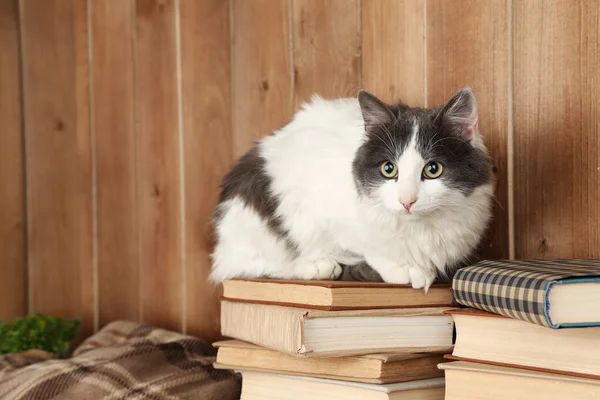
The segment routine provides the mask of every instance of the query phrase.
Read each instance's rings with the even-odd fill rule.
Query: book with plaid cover
[[[459,304],[552,328],[569,327],[600,326],[600,319],[592,320],[574,316],[581,314],[582,309],[562,321],[553,321],[551,317],[551,295],[552,289],[569,284],[581,284],[572,293],[578,295],[583,292],[590,298],[600,299],[600,259],[557,259],[553,260],[523,260],[481,261],[474,265],[462,268],[457,271],[452,284],[453,296]],[[598,306],[589,307],[593,315]],[[565,314],[563,305],[560,311]],[[560,308],[557,303],[555,309]],[[579,302],[586,305],[584,301]]]

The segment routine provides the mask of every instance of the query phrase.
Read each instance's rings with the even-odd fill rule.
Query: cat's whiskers
[[[397,148],[395,143],[391,135],[391,134],[383,124],[379,123],[378,127],[379,126],[383,128],[386,135],[389,140],[389,143],[382,138],[378,135],[372,135],[375,137],[379,140],[386,146],[385,149],[390,152],[392,156],[397,154]]]
[[[438,135],[439,134],[439,130],[436,130],[435,134],[433,135],[429,141],[427,149],[427,152],[432,152],[433,150],[434,143],[433,142]]]
[[[384,125],[384,124],[380,123],[379,124],[384,130],[393,148],[393,153],[399,156],[397,146],[397,142],[394,140],[392,135],[388,128]]]

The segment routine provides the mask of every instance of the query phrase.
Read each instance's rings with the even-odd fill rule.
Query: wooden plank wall
[[[12,0],[0,0],[0,120],[2,125],[0,129],[0,294],[0,318],[12,319],[26,313],[28,304],[27,293],[26,242],[24,159],[22,127],[22,100],[20,84],[21,80],[19,42],[19,28],[17,3]]]
[[[537,1],[515,2],[513,14],[513,76],[515,188],[515,202],[516,256],[549,258],[569,256],[600,257],[600,41],[600,3],[596,1]]]
[[[82,318],[82,332],[84,336],[94,331],[95,306],[93,249],[95,236],[93,228],[92,141],[90,129],[90,74],[87,8],[88,3],[74,0],[52,0],[48,1],[21,1],[20,8],[21,50],[23,74],[22,86],[23,90],[24,124],[28,232],[29,310],[50,314],[77,315]]]
[[[254,141],[286,123],[300,104],[316,92],[324,97],[353,96],[361,86],[388,101],[400,99],[416,107],[442,104],[460,87],[472,86],[479,102],[481,130],[498,167],[497,203],[494,222],[480,250],[488,258],[600,257],[600,64],[600,5],[583,0],[205,0],[0,0],[0,182],[0,319],[9,319],[34,311],[84,318],[83,336],[118,318],[139,320],[212,339],[219,335],[218,300],[220,289],[206,284],[213,240],[209,221],[222,175]]]

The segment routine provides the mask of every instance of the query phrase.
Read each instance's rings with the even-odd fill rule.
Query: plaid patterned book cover
[[[550,305],[548,300],[549,294],[553,286],[558,284],[582,282],[600,282],[600,259],[558,259],[554,260],[537,260],[481,261],[474,265],[459,269],[454,278],[452,285],[453,295],[456,301],[462,305],[553,328],[573,326],[587,326],[600,325],[600,321],[596,323],[578,324],[554,324],[551,320],[548,312]]]

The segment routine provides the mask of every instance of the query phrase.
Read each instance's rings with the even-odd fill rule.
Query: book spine
[[[548,285],[528,287],[525,280],[510,276],[496,279],[494,273],[477,269],[463,268],[458,271],[453,279],[452,290],[454,300],[462,306],[473,308],[508,317],[525,321],[547,327],[553,327],[548,319],[546,307],[547,307]]]
[[[295,356],[303,355],[302,335],[304,320],[302,311],[291,309],[284,307],[224,301],[221,304],[221,332],[223,336],[245,341],[273,350]]]

